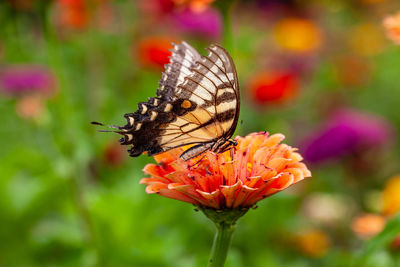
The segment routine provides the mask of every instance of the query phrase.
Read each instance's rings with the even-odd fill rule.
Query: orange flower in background
[[[43,100],[40,96],[34,95],[28,95],[18,99],[16,106],[16,111],[19,116],[24,119],[37,119],[43,114],[44,110],[44,105]]]
[[[296,95],[299,88],[299,79],[297,75],[291,72],[281,71],[277,71],[273,72],[262,72],[257,74],[250,79],[249,86],[250,93],[254,101],[260,104],[277,103],[281,103],[286,101],[292,98]]]
[[[59,18],[60,23],[65,26],[77,29],[81,29],[87,26],[89,14],[84,0],[59,0],[58,3],[60,11]]]
[[[74,30],[83,30],[90,25],[101,28],[105,28],[111,25],[114,16],[112,8],[108,3],[111,1],[107,0],[57,0],[55,3],[55,9],[54,20],[63,28]]]
[[[331,245],[331,240],[328,235],[324,232],[319,230],[308,230],[296,236],[296,244],[298,248],[302,252],[310,257],[317,258],[321,257],[327,253]]]
[[[307,19],[299,18],[285,18],[277,23],[274,29],[274,35],[276,42],[283,48],[295,52],[311,52],[316,50],[321,47],[322,41],[322,35],[320,30],[316,24],[312,21]]]
[[[189,8],[195,12],[201,12],[207,9],[210,4],[216,0],[173,0],[174,3],[179,6],[189,6]]]
[[[186,162],[178,158],[184,150],[179,148],[154,156],[158,164],[149,164],[145,166],[144,171],[151,178],[143,178],[140,183],[147,185],[146,193],[156,193],[166,197],[190,203],[200,207],[206,207],[214,209],[226,209],[249,208],[261,200],[285,189],[311,175],[304,163],[300,162],[302,158],[300,154],[296,153],[296,149],[280,143],[285,137],[281,134],[275,134],[269,137],[267,133],[254,133],[244,137],[236,137],[238,144],[234,149],[218,154],[207,151],[202,159],[194,159]]]
[[[364,214],[354,219],[351,225],[351,227],[353,231],[359,238],[366,239],[370,238],[376,235],[382,231],[385,226],[386,222],[385,218],[381,215],[377,214]]]
[[[397,175],[388,180],[383,191],[383,214],[386,215],[394,215],[400,211],[400,175]]]
[[[371,77],[372,67],[370,62],[366,58],[358,56],[351,55],[348,55],[337,58],[335,66],[337,77],[342,84],[348,86],[360,86],[364,85],[368,82]]]
[[[144,67],[157,68],[163,68],[165,64],[169,64],[169,58],[171,55],[170,49],[172,49],[172,44],[170,43],[174,41],[172,38],[155,36],[157,37],[147,37],[140,40],[137,45],[136,51],[136,55],[139,61]]]
[[[349,35],[348,37],[349,43],[355,53],[362,56],[370,56],[375,55],[379,53],[384,50],[385,41],[384,36],[381,29],[377,24],[369,23],[362,23],[356,26],[349,30]]]
[[[383,21],[383,26],[384,26],[386,30],[386,34],[388,38],[394,42],[395,44],[400,45],[400,11],[398,11],[395,15],[391,16],[387,16]]]

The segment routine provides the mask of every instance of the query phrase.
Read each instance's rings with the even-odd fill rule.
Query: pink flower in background
[[[0,70],[0,90],[1,90],[10,95],[32,94],[33,93],[39,94],[43,96],[47,96],[53,94],[55,90],[55,79],[53,75],[50,70],[42,66],[36,65],[13,65],[1,68]]]
[[[322,162],[331,159],[337,159],[367,149],[379,147],[386,144],[392,140],[394,130],[388,121],[381,117],[375,115],[347,109],[336,111],[333,115],[320,129],[310,134],[303,142],[301,151],[306,161],[311,162]]]
[[[222,27],[222,19],[220,13],[216,9],[210,8],[206,9],[201,12],[196,12],[191,9],[187,8],[182,10],[175,13],[173,17],[173,20],[178,30],[180,30],[185,33],[196,34],[203,35],[210,38],[217,38],[221,35]]]
[[[384,26],[386,30],[386,34],[388,38],[394,42],[395,44],[400,45],[400,11],[399,11],[394,15],[385,17],[383,21],[383,26]]]

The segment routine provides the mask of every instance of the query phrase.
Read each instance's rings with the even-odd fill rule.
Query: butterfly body
[[[202,56],[186,42],[174,46],[170,62],[166,66],[159,83],[156,97],[150,97],[148,101],[139,103],[137,111],[124,115],[127,121],[126,126],[120,126],[116,132],[124,136],[120,140],[120,144],[132,146],[129,150],[130,156],[138,156],[145,152],[149,155],[154,155],[178,147],[189,145],[194,145],[181,155],[182,160],[188,160],[197,156],[208,150],[220,153],[235,145],[235,141],[230,139],[234,132],[238,121],[240,102],[239,88],[235,66],[231,57],[225,49],[217,45],[211,45],[208,49],[210,53],[207,57]]]

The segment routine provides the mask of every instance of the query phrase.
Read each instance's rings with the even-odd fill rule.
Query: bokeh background
[[[288,144],[299,148],[313,176],[283,192],[263,201],[239,221],[226,266],[400,266],[400,218],[395,217],[400,208],[400,149],[399,145],[400,115],[400,2],[396,0],[322,0],[318,1],[272,0],[236,1],[214,0],[1,0],[0,8],[0,266],[206,266],[215,227],[191,205],[155,195],[147,195],[139,181],[144,175],[141,168],[154,159],[144,156],[129,159],[124,147],[118,145],[118,135],[96,132],[99,128],[90,124],[92,120],[124,125],[123,114],[135,111],[138,103],[155,94],[164,64],[168,62],[170,43],[185,40],[203,54],[210,43],[221,43],[228,49],[236,63],[241,89],[241,115],[236,134],[241,135],[261,131],[284,134]]]

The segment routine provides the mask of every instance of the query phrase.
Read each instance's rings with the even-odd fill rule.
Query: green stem
[[[217,227],[217,231],[215,235],[208,266],[211,267],[220,267],[224,266],[225,261],[227,257],[228,252],[231,242],[233,233],[235,229],[235,224],[229,223],[221,223],[216,225]]]
[[[211,252],[210,258],[208,266],[211,267],[223,267],[226,260],[235,226],[238,219],[244,215],[248,210],[248,208],[228,209],[215,210],[215,209],[203,207],[198,208],[211,220],[216,224],[217,230],[212,247]]]

